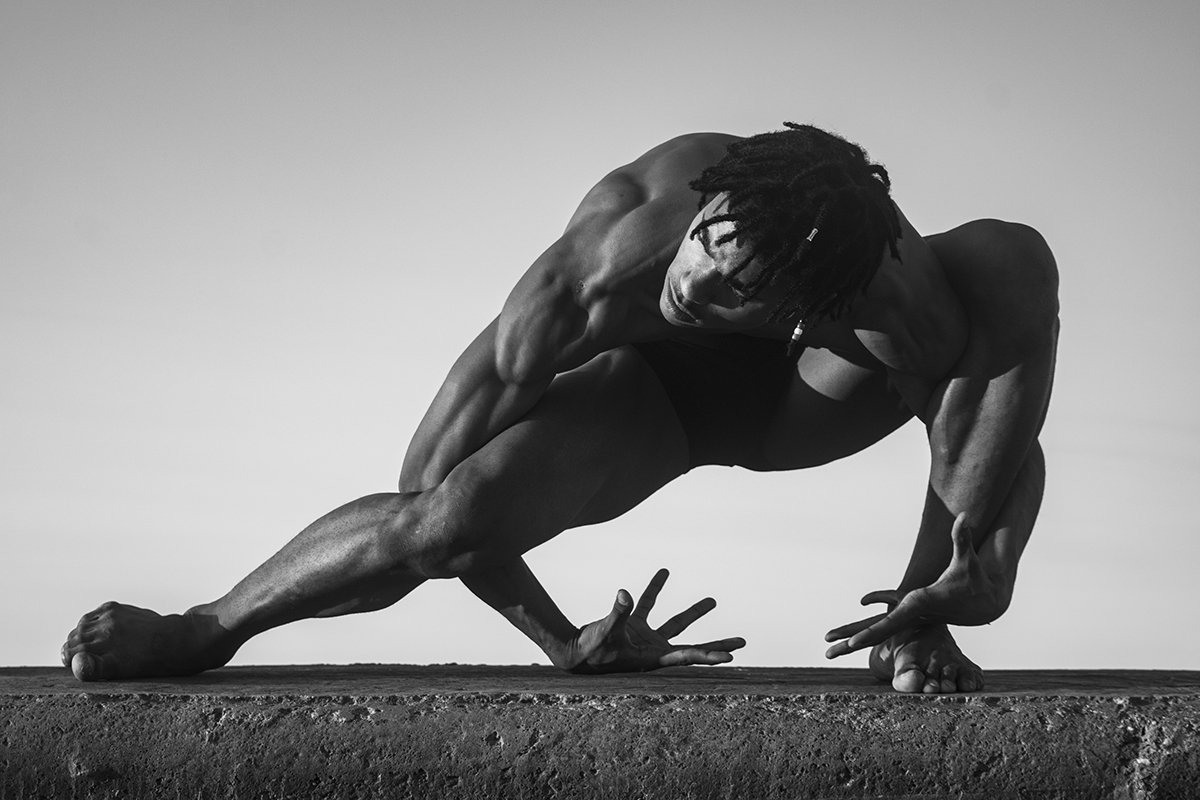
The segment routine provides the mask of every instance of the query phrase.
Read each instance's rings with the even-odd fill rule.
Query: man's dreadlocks
[[[719,192],[729,194],[724,211],[703,221],[690,233],[693,237],[709,226],[724,221],[733,222],[733,231],[716,239],[717,245],[736,239],[748,245],[748,255],[726,279],[732,279],[756,257],[764,269],[749,284],[730,283],[744,299],[782,279],[789,289],[771,317],[777,321],[799,313],[801,321],[838,317],[871,280],[880,263],[885,244],[893,257],[899,259],[897,240],[901,235],[898,213],[889,196],[890,180],[883,166],[870,163],[862,147],[815,127],[786,122],[786,129],[754,136],[731,144],[724,158],[689,184],[702,195],[701,207]]]

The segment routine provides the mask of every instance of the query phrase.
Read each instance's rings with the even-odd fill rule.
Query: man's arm
[[[717,605],[708,597],[672,617],[657,628],[651,628],[647,618],[668,576],[667,569],[658,571],[635,605],[627,590],[619,590],[609,615],[576,629],[560,611],[521,558],[507,564],[464,577],[463,582],[479,597],[499,612],[540,647],[559,669],[584,674],[643,671],[669,666],[722,664],[732,660],[731,651],[743,647],[746,640],[736,637],[694,645],[674,645],[670,641]]]
[[[557,371],[588,360],[595,345],[566,338],[587,328],[565,308],[544,296],[530,308],[510,300],[502,316],[483,331],[458,360],[421,425],[407,455],[400,490],[416,491],[438,484],[461,461],[520,418],[537,403]],[[464,584],[540,647],[556,667],[581,673],[647,670],[670,665],[726,663],[732,659],[729,651],[745,646],[743,639],[733,638],[692,646],[673,645],[670,641],[716,605],[710,598],[699,602],[653,629],[646,620],[667,574],[661,570],[635,606],[628,592],[620,590],[610,614],[579,629],[566,618],[521,557],[460,578]],[[530,343],[556,341],[556,361],[539,361],[540,348],[530,348]],[[558,305],[562,317],[546,315]],[[542,330],[529,330],[544,319]],[[558,326],[547,338],[546,327]]]
[[[601,295],[585,307],[582,299],[583,265],[568,261],[582,251],[587,259],[603,253],[606,245],[569,232],[543,255],[513,289],[500,316],[476,338],[455,364],[418,429],[404,461],[400,491],[419,491],[438,485],[458,464],[534,408],[556,374],[583,364],[601,352],[638,336],[619,301]],[[701,601],[652,630],[645,619],[666,576],[662,571],[635,607],[629,594],[621,589],[610,615],[577,629],[561,612],[522,559],[517,559],[462,577],[464,584],[537,644],[557,667],[582,672],[639,670],[679,664],[715,664],[730,661],[729,651],[745,645],[739,638],[690,647],[673,645],[668,641],[716,605],[709,599]],[[618,223],[609,228],[609,242],[629,243],[638,239]],[[576,218],[591,216],[591,223],[605,211],[586,201]],[[637,208],[638,225],[658,211],[652,203]]]
[[[1045,417],[1053,378],[1058,330],[1057,275],[1053,259],[1040,236],[1026,228],[1016,226],[1016,235],[1001,229],[1002,241],[977,243],[994,259],[983,272],[989,279],[972,286],[955,287],[964,303],[970,324],[969,343],[950,376],[935,389],[922,416],[926,420],[931,452],[931,468],[925,508],[912,558],[898,590],[868,594],[864,602],[889,602],[890,613],[829,631],[827,640],[849,639],[829,649],[831,658],[879,643],[892,634],[918,623],[983,624],[999,616],[1006,609],[1017,560],[1033,525],[1025,507],[1040,503],[1043,469],[1037,437]]]
[[[1016,487],[1018,475],[1034,460],[1042,462],[1037,437],[1045,417],[1054,368],[1058,322],[1048,329],[1045,341],[1006,372],[994,377],[967,375],[950,379],[934,400],[935,408],[928,430],[931,454],[931,471],[924,512],[913,557],[899,588],[901,593],[933,583],[949,561],[952,543],[948,533],[956,519],[969,532],[972,546],[978,551],[996,529],[997,516]],[[974,342],[968,349],[967,359],[978,358]],[[1022,487],[1040,497],[1040,488]],[[964,362],[965,369],[971,370],[971,361]]]
[[[554,376],[586,362],[601,351],[587,311],[575,300],[565,282],[570,265],[562,263],[566,246],[560,242],[542,255],[514,287],[500,315],[477,336],[455,362],[414,435],[405,456],[400,479],[400,491],[421,491],[440,484],[454,467],[526,414],[541,398]]]
[[[1053,257],[1039,233],[1023,226],[992,222],[987,232],[970,245],[972,251],[985,254],[983,262],[975,255],[976,268],[952,274],[952,284],[964,304],[969,322],[968,345],[948,378],[934,390],[922,418],[926,420],[931,452],[930,499],[922,525],[944,533],[959,515],[965,515],[964,526],[973,532],[973,543],[979,547],[1036,441],[1045,418],[1053,380],[1058,334],[1058,273]],[[971,253],[963,253],[957,260],[971,264]],[[948,537],[940,536],[948,555]],[[938,503],[946,510],[938,514]]]
[[[558,262],[566,249],[561,241],[551,248],[526,273],[507,299],[502,313],[477,336],[455,362],[421,422],[406,453],[400,479],[399,491],[422,491],[439,485],[458,464],[526,414],[541,398],[556,374],[595,355],[586,341],[579,341],[588,328],[586,311],[564,294],[555,274],[571,267]],[[579,631],[559,610],[521,557],[462,579],[464,584],[521,630],[559,666],[567,666],[569,644]]]

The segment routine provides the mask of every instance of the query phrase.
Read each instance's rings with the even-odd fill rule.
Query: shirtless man
[[[788,125],[784,130],[745,139],[710,132],[674,138],[606,176],[586,195],[564,232],[518,281],[503,309],[457,360],[413,438],[396,493],[363,496],[316,521],[221,598],[172,616],[110,602],[83,617],[62,648],[63,660],[80,680],[186,674],[222,666],[252,635],[297,619],[370,611],[392,605],[426,579],[457,577],[541,647],[555,665],[576,672],[633,671],[671,665],[727,663],[741,638],[685,646],[669,642],[716,604],[706,598],[653,630],[646,619],[667,574],[661,570],[637,603],[622,589],[609,616],[578,629],[563,616],[522,560],[522,554],[566,529],[612,519],[699,464],[727,464],[758,470],[797,470],[848,456],[880,440],[915,415],[927,428],[932,460],[926,501],[910,563],[897,588],[869,593],[863,603],[886,603],[887,612],[829,631],[829,658],[870,647],[872,672],[903,692],[957,692],[982,688],[982,672],[959,650],[946,626],[990,623],[1008,607],[1019,559],[1040,507],[1045,467],[1037,439],[1050,395],[1058,330],[1057,273],[1053,258],[1038,232],[1018,224],[982,219],[927,238],[918,234],[890,200],[888,174],[853,144],[812,127]]]

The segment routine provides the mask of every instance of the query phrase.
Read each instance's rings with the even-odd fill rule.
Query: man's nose
[[[684,273],[679,282],[680,291],[682,298],[691,305],[700,306],[707,305],[712,301],[720,283],[720,276],[716,270],[706,270],[694,268]]]

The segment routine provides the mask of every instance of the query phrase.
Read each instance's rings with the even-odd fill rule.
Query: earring
[[[787,348],[787,356],[789,359],[793,357],[795,353],[797,345],[804,332],[804,321],[802,317],[798,322],[793,332]]]

